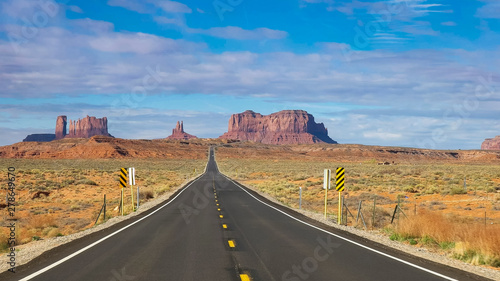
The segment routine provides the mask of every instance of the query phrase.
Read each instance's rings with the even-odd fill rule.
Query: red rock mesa
[[[233,114],[229,121],[228,132],[219,137],[222,139],[230,139],[259,142],[267,144],[301,144],[324,143],[337,143],[328,136],[328,132],[322,123],[316,123],[313,116],[302,110],[285,110],[265,116],[249,110],[239,114]]]
[[[58,116],[56,123],[56,130],[55,134],[57,139],[68,138],[89,138],[93,136],[100,135],[112,137],[108,132],[107,119],[106,117],[100,118],[86,116],[85,118],[76,120],[74,121],[70,120],[69,130],[66,134],[67,116]]]
[[[489,138],[484,141],[481,146],[481,149],[484,150],[500,150],[500,136],[496,136],[495,138]]]

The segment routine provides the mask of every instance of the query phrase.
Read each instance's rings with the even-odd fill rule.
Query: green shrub
[[[85,178],[82,179],[77,181],[76,180],[76,185],[82,184],[85,185],[90,185],[97,186],[97,183],[89,179]]]
[[[467,191],[462,187],[455,187],[451,189],[450,192],[451,195],[462,194],[467,194]]]
[[[440,248],[444,250],[447,250],[455,248],[455,242],[442,242],[440,243],[439,244]]]

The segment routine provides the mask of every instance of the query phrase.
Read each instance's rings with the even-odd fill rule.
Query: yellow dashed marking
[[[234,240],[228,240],[229,247],[231,248],[235,248],[235,244]]]
[[[223,218],[223,215],[220,215],[220,218]]]
[[[249,276],[246,274],[240,274],[240,277],[241,281],[249,281],[251,280]]]
[[[222,227],[225,229],[227,229],[227,224],[223,224]]]
[[[219,209],[218,207],[218,211],[221,211],[220,207]]]
[[[219,206],[218,202],[216,205]]]

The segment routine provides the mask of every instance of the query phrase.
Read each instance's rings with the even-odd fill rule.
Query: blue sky
[[[77,0],[52,1],[2,0],[0,7],[0,146],[19,142],[30,133],[53,133],[57,115],[67,115],[70,120],[86,116],[109,117],[109,133],[120,138],[162,138],[168,136],[178,120],[183,120],[186,132],[202,137],[218,137],[226,131],[230,115],[250,109],[265,114],[287,109],[303,109],[314,115],[317,121],[325,123],[331,137],[341,143],[448,149],[478,149],[483,139],[500,135],[500,96],[498,84],[500,80],[500,2],[493,0],[444,1],[430,0],[343,1],[325,0],[266,1],[256,0],[191,0],[187,1]]]

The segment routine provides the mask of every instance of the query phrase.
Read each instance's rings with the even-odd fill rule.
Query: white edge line
[[[458,280],[441,274],[425,268],[409,262],[390,255],[380,251],[374,249],[359,243],[346,238],[323,229],[308,223],[296,218],[289,214],[283,211],[260,200],[250,193],[244,188],[242,186],[225,175],[221,173],[224,177],[230,181],[256,200],[265,205],[293,219],[299,222],[333,236],[335,237],[351,243],[358,246],[366,249],[381,255],[392,259],[410,266],[432,274],[445,279],[452,281],[458,281]]]
[[[149,217],[168,205],[172,202],[179,196],[188,188],[202,177],[205,173],[194,180],[188,185],[181,190],[177,195],[168,202],[161,206],[160,207],[144,217],[127,225],[120,229],[112,233],[89,245],[73,253],[58,261],[27,276],[18,281],[26,281],[31,279],[55,267],[76,256],[91,248],[124,230]]]

